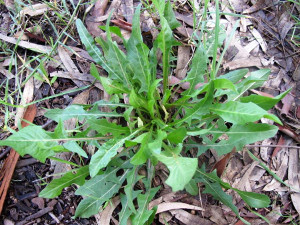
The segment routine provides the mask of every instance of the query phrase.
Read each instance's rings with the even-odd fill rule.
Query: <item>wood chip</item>
[[[31,199],[31,202],[38,206],[39,209],[44,209],[45,207],[44,206],[45,202],[44,198],[38,197],[34,197],[36,198]]]

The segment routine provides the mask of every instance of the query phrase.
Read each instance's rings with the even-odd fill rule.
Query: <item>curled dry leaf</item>
[[[128,31],[132,31],[132,24],[129,23],[121,19],[114,19],[116,20],[111,20],[112,24],[113,23],[120,28]]]
[[[280,131],[284,133],[292,138],[299,143],[300,143],[300,135],[295,132],[289,127],[287,125],[281,126],[282,125],[277,125]]]
[[[229,153],[228,153],[220,160],[215,164],[212,170],[216,169],[217,171],[218,178],[219,177],[221,177],[224,171],[231,156],[236,150],[236,148],[232,148],[234,149]]]
[[[283,147],[277,147],[273,150],[272,157],[273,159],[277,154],[282,148]],[[285,144],[285,140],[283,136],[281,135],[277,144],[278,145],[284,145]]]

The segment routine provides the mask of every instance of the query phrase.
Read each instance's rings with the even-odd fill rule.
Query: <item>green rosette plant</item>
[[[74,194],[84,196],[76,210],[75,217],[86,218],[98,213],[114,196],[119,195],[122,207],[118,220],[121,225],[131,220],[132,224],[150,224],[155,214],[155,208],[148,210],[148,205],[160,188],[152,185],[152,179],[155,173],[154,167],[160,162],[168,168],[169,174],[166,183],[174,191],[185,190],[192,194],[198,194],[197,181],[205,185],[204,193],[208,193],[229,207],[243,222],[249,223],[240,217],[237,207],[232,203],[232,197],[223,191],[229,189],[236,191],[249,207],[257,208],[268,207],[271,201],[266,195],[238,190],[223,181],[213,172],[207,173],[204,165],[199,168],[197,158],[209,149],[215,149],[219,155],[228,154],[234,147],[238,152],[246,145],[272,137],[277,133],[277,126],[256,122],[263,118],[267,118],[281,124],[280,120],[274,115],[266,112],[288,93],[286,92],[275,98],[270,98],[256,95],[244,96],[247,90],[259,87],[267,80],[271,70],[263,69],[249,73],[248,69],[235,70],[223,75],[217,75],[224,52],[217,63],[217,50],[222,44],[219,25],[219,10],[216,6],[216,29],[205,36],[205,29],[200,30],[201,35],[196,43],[196,50],[189,66],[187,77],[181,82],[189,82],[189,88],[181,93],[177,92],[177,88],[169,85],[172,49],[181,44],[173,37],[173,29],[181,25],[176,19],[170,3],[162,0],[152,0],[160,18],[160,31],[151,48],[144,43],[140,27],[140,16],[141,6],[137,7],[133,19],[131,37],[126,41],[122,36],[119,28],[110,26],[110,16],[104,28],[107,34],[106,39],[99,37],[94,39],[89,33],[81,20],[77,18],[76,25],[81,41],[95,62],[107,71],[107,76],[100,75],[95,64],[91,64],[90,72],[102,85],[104,89],[111,97],[110,102],[98,101],[91,105],[72,105],[64,109],[47,110],[45,116],[59,123],[53,133],[49,132],[36,125],[30,125],[13,134],[5,140],[0,141],[0,145],[10,146],[22,155],[29,154],[43,163],[48,159],[56,159],[54,154],[62,152],[72,152],[82,158],[89,157],[83,148],[87,145],[93,145],[96,150],[86,166],[65,161],[73,166],[73,170],[54,180],[40,193],[40,197],[53,198],[59,195],[64,188],[74,184],[79,186]],[[76,117],[79,122],[74,131],[64,130],[63,121]],[[122,38],[125,51],[120,49],[116,42],[112,41],[112,32]],[[148,173],[143,177],[137,172],[143,167]],[[140,180],[144,185],[143,190],[139,190],[136,184]],[[197,149],[197,157],[190,153],[191,149]],[[157,58],[158,53],[162,54],[161,63]],[[104,107],[109,108],[109,112],[100,110]],[[205,42],[200,40],[207,38]]]

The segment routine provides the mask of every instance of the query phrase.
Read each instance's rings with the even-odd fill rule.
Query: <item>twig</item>
[[[9,146],[8,148],[3,151],[0,155],[0,159],[1,159],[6,155],[8,154],[11,149]]]
[[[16,225],[24,225],[27,221],[39,218],[44,215],[53,210],[53,207],[47,207],[43,209],[34,214],[31,215],[25,218],[23,221],[16,223]]]
[[[54,221],[58,224],[60,223],[60,220],[51,212],[47,213],[52,217]]]

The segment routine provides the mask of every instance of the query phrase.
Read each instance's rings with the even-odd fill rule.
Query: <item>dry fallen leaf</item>
[[[204,209],[200,207],[184,203],[178,202],[168,202],[164,203],[161,203],[157,205],[157,209],[156,214],[158,214],[162,212],[168,211],[176,209],[186,209],[197,210],[204,211]]]
[[[24,7],[19,13],[19,15],[23,16],[27,14],[28,15],[32,17],[35,16],[44,14],[46,11],[50,10],[50,8],[47,4],[41,3],[37,3],[39,4],[30,5],[32,6]]]
[[[22,98],[20,104],[22,106],[23,106],[32,101],[33,100],[34,92],[34,80],[32,76],[26,83],[24,88]],[[16,112],[15,121],[15,126],[18,127],[19,122],[20,124],[20,119],[23,118],[26,108],[23,107],[18,107]],[[30,72],[31,71],[27,70],[27,74],[26,77],[30,76]]]
[[[234,70],[240,68],[244,68],[255,67],[260,68],[262,67],[261,60],[257,57],[250,57],[248,58],[242,58],[236,59],[230,62],[224,64],[223,66],[226,70],[227,67],[229,70]]]
[[[212,170],[216,169],[217,171],[218,178],[219,177],[221,177],[224,171],[231,156],[236,150],[234,147],[233,150],[229,153],[228,153],[220,160],[215,164]]]
[[[58,53],[62,62],[66,69],[68,71],[71,78],[75,84],[79,87],[85,86],[84,82],[78,80],[73,77],[74,72],[75,73],[80,74],[80,72],[75,64],[68,53],[63,47],[59,46],[58,49]]]
[[[274,158],[277,154],[282,148],[283,147],[277,147],[273,150],[271,158]],[[277,145],[284,145],[285,144],[285,140],[283,136],[281,135],[277,143]]]
[[[172,210],[170,211],[173,216],[181,222],[188,225],[200,225],[198,224],[205,225],[211,225],[214,223],[206,219],[201,218],[200,216],[194,215],[193,215],[189,213],[184,210],[180,209],[175,209],[177,210]]]
[[[246,5],[247,1],[245,0],[229,0],[230,5],[233,7],[234,11],[238,12],[239,13],[243,11],[243,8],[244,10],[246,6],[247,8],[247,3]]]
[[[279,168],[276,172],[276,175],[282,179],[283,179],[287,172],[288,166],[288,154],[285,152],[285,154],[281,154],[282,158],[281,156],[279,160],[281,163]],[[273,177],[272,181],[263,188],[264,191],[271,191],[275,190],[281,186],[281,183],[279,182],[274,178]],[[284,149],[285,150],[286,152],[286,149]],[[283,153],[282,151],[281,153]]]
[[[251,186],[250,188],[249,178],[252,173],[253,169],[260,163],[256,161],[253,161],[249,168],[247,170],[242,177],[238,183],[239,184],[234,187],[240,190],[247,191],[252,191]]]
[[[37,52],[42,53],[48,53],[53,49],[49,46],[46,46],[33,43],[32,43],[25,41],[19,41],[15,38],[13,37],[9,37],[4,35],[0,33],[0,39],[2,39],[2,40],[13,44],[17,44],[18,42],[18,46]]]
[[[120,203],[120,198],[121,197],[117,196],[110,201],[103,211],[95,215],[96,220],[98,225],[110,225],[110,221],[112,218],[112,214],[115,209]]]
[[[189,47],[183,46],[179,46],[178,49],[177,67],[176,68],[176,77],[180,79],[181,80],[185,78],[187,73],[188,64],[190,60],[190,52],[191,48]]]
[[[244,10],[243,13],[244,14],[248,14],[256,12],[270,5],[271,3],[272,5],[272,1],[270,0],[258,0],[255,4],[248,9]]]
[[[299,187],[300,183],[299,182],[299,172],[298,168],[299,162],[299,153],[297,149],[290,148],[289,150],[289,154],[288,173],[288,183],[293,187]],[[295,208],[299,215],[300,215],[300,193],[292,193],[291,196],[292,202]]]
[[[254,28],[250,28],[252,29],[249,29],[252,34],[256,40],[257,40],[261,47],[264,53],[265,52],[266,54],[267,48],[267,44],[265,40],[258,31],[258,30]]]

